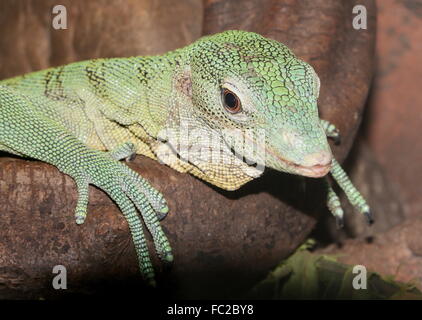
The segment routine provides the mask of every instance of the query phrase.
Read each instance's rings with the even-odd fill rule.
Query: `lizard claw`
[[[158,220],[161,221],[166,217],[169,211],[169,209],[164,200],[163,202],[160,209],[156,209],[156,212]]]
[[[172,263],[174,259],[174,257],[171,251],[168,251],[164,253],[163,257],[160,258],[165,262],[170,263]]]
[[[333,140],[335,145],[340,145],[341,143],[341,136],[338,132],[337,135],[333,136],[332,137]]]
[[[370,210],[365,211],[363,212],[367,219],[368,224],[371,225],[375,222],[374,221],[372,213]]]
[[[337,229],[342,229],[344,226],[344,221],[343,217],[337,216],[334,218],[336,219],[336,223]]]

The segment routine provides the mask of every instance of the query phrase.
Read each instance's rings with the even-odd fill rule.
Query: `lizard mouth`
[[[286,168],[293,173],[299,175],[308,177],[317,178],[323,177],[328,174],[331,168],[331,158],[328,162],[320,164],[316,164],[311,166],[306,166],[295,163],[286,159],[266,148],[266,152],[278,161],[283,163]],[[276,169],[278,168],[273,168]]]
[[[288,172],[306,177],[317,178],[323,177],[328,174],[331,169],[331,165],[332,159],[327,159],[322,163],[318,163],[314,165],[308,166],[302,165],[286,159],[281,156],[276,152],[266,147],[256,143],[257,148],[265,154],[269,155],[276,160],[276,163],[281,163],[284,165],[273,165],[264,160],[265,164],[264,163],[265,167],[270,167],[276,170],[281,171]],[[233,155],[237,156],[236,152],[226,143]],[[243,162],[244,162],[244,159],[239,159]],[[250,140],[246,136],[246,140]]]
[[[317,178],[323,177],[328,174],[331,168],[331,164],[327,165],[320,165],[320,164],[308,167],[295,164],[293,164],[293,165],[295,169],[294,171],[303,176]]]

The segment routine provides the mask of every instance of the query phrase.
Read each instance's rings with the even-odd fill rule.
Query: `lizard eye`
[[[223,103],[226,110],[230,113],[234,114],[239,113],[242,109],[240,100],[236,94],[229,90],[225,88],[223,88],[222,95]]]

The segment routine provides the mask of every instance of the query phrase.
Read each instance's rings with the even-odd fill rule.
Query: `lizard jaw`
[[[273,169],[281,171],[286,171],[303,176],[307,177],[318,178],[323,177],[328,174],[331,169],[332,158],[330,157],[325,158],[323,162],[308,166],[299,164],[288,160],[273,152],[266,148],[266,152],[271,156],[275,158],[278,162],[282,163],[286,170],[281,169],[273,166]]]
[[[299,175],[307,177],[316,178],[324,177],[325,176],[330,172],[331,168],[331,162],[328,164],[323,164],[325,165],[318,164],[310,166],[305,166],[298,164],[295,163],[282,158],[278,157],[278,160],[282,162],[285,166],[287,170],[286,171]],[[277,168],[273,168],[276,169],[277,171]],[[285,170],[280,170],[283,171]]]
[[[303,176],[315,178],[318,178],[323,177],[328,174],[331,168],[331,164],[327,165],[316,165],[308,167],[305,166],[295,165],[294,166],[296,170],[295,171],[299,174]]]

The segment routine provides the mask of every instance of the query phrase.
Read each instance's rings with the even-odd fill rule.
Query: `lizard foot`
[[[345,172],[341,167],[337,161],[333,157],[332,163],[331,174],[334,179],[345,193],[347,198],[350,202],[360,213],[366,217],[369,224],[372,224],[374,221],[371,213],[370,208],[361,194],[354,186]]]
[[[353,206],[362,214],[366,217],[367,221],[370,225],[374,222],[372,214],[370,209],[362,195],[359,192],[353,185],[346,174],[336,161],[333,158],[333,167],[331,173],[333,177],[344,191],[348,199]],[[327,191],[327,206],[330,211],[336,219],[337,227],[341,229],[344,225],[344,212],[341,206],[340,200],[330,184],[327,178],[324,179],[326,185]]]
[[[154,209],[156,212],[157,216],[160,221],[164,219],[167,215],[169,211],[167,204],[163,196],[151,186],[147,183],[139,182],[145,186],[143,192],[145,193]],[[136,154],[136,149],[134,144],[130,142],[126,142],[119,146],[113,150],[108,152],[110,157],[116,160],[121,160],[125,159],[127,162],[131,161],[135,158]]]
[[[332,139],[333,139],[335,144],[338,145],[341,143],[341,136],[339,131],[335,126],[335,125],[326,120],[322,120],[322,118],[320,121],[323,128],[327,136],[328,137]]]
[[[84,157],[86,161],[78,162],[78,166],[73,166],[67,173],[74,178],[78,189],[79,196],[75,212],[76,222],[79,224],[83,223],[86,217],[88,201],[88,188],[89,184],[95,185],[104,191],[113,199],[120,209],[128,223],[135,247],[141,272],[150,285],[155,285],[154,272],[144,234],[142,222],[136,210],[140,212],[145,225],[152,236],[157,255],[165,262],[173,262],[173,254],[168,240],[162,229],[158,219],[159,214],[168,212],[168,208],[162,195],[156,190],[144,179],[134,171],[120,162],[110,157],[108,153],[90,150],[92,151]]]
[[[366,217],[369,224],[372,224],[374,221],[369,207],[365,200],[358,190],[354,186],[345,172],[341,167],[337,161],[333,157],[332,163],[331,174],[334,179],[346,194],[346,196],[352,205],[362,214]],[[338,227],[343,225],[343,211],[340,205],[339,199],[327,180],[325,178],[328,192],[327,197],[327,204],[329,209],[336,218]],[[340,134],[338,129],[332,124],[329,121],[320,119],[320,122],[323,129],[328,137],[334,139],[336,145],[340,143]]]

